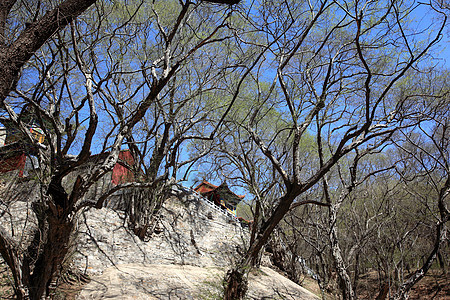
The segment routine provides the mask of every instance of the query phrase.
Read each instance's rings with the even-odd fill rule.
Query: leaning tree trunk
[[[435,243],[432,251],[425,262],[422,267],[414,272],[413,275],[400,286],[397,293],[394,297],[395,300],[403,300],[408,299],[408,294],[412,287],[423,278],[431,267],[436,258],[438,252],[441,246],[447,239],[447,229],[445,228],[445,224],[450,218],[447,214],[445,220],[441,221],[437,224],[437,230]]]
[[[227,275],[225,276],[224,285],[225,290],[224,295],[224,299],[229,300],[236,300],[244,298],[248,283],[246,277],[248,270],[253,266],[252,263],[256,262],[259,254],[264,245],[267,243],[272,233],[284,216],[289,210],[291,204],[295,198],[295,194],[287,194],[280,198],[280,202],[272,215],[267,220],[263,222],[244,256],[239,264],[234,268],[228,271]]]
[[[398,291],[394,298],[396,300],[402,300],[408,298],[408,294],[411,288],[425,276],[428,271],[431,267],[436,258],[441,246],[448,240],[448,230],[445,224],[450,221],[450,213],[448,209],[445,204],[447,198],[450,194],[450,176],[448,176],[446,181],[444,185],[441,189],[439,193],[438,202],[438,207],[441,220],[436,224],[436,236],[433,249],[425,262],[421,268],[415,271],[411,277],[399,287]]]

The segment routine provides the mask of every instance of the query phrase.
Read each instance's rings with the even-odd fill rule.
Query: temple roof
[[[231,204],[235,206],[246,196],[244,195],[237,195],[230,190],[228,186],[225,182],[218,186],[215,185],[210,183],[205,180],[203,180],[194,190],[204,195],[209,195],[213,193],[219,194],[221,199],[222,199]]]

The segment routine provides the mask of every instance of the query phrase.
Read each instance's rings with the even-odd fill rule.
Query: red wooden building
[[[33,168],[31,156],[26,154],[27,153],[33,155],[35,151],[32,147],[27,147],[22,144],[18,142],[14,142],[9,144],[4,145],[0,145],[0,173],[7,173],[11,171],[18,171],[18,176],[23,178],[25,170],[25,175],[27,170]]]
[[[25,153],[21,152],[22,153],[16,153],[12,155],[8,156],[2,156],[0,153],[0,173],[6,173],[12,171],[17,170],[19,171],[18,176],[23,178],[26,160],[26,156]]]
[[[18,170],[18,177],[27,176],[27,160],[30,160],[31,156],[26,154],[25,150],[17,143],[13,143],[2,147],[0,147],[0,174]],[[119,154],[118,161],[112,170],[111,179],[111,183],[115,185],[127,182],[134,182],[134,174],[130,167],[134,165],[134,158],[129,150],[122,150]],[[98,155],[93,155],[90,159],[93,163],[100,158]]]
[[[16,128],[10,120],[1,118],[0,122],[6,126],[0,128],[0,174],[12,171],[18,171],[18,176],[20,177],[27,176],[27,171],[37,167],[37,161],[35,157],[37,153],[34,143],[28,143],[23,133],[22,133]],[[35,141],[42,144],[45,140],[45,135],[41,128],[35,125],[32,121],[29,128],[30,132]]]
[[[230,190],[228,186],[225,182],[218,186],[212,184],[204,180],[201,184],[197,186],[194,190],[209,200],[213,202],[218,206],[222,208],[227,210],[236,216],[236,207],[241,200],[246,196],[244,195],[237,195]]]
[[[115,185],[128,182],[133,182],[135,178],[134,177],[134,173],[129,168],[135,164],[134,158],[129,150],[122,150],[119,154],[118,161],[114,167],[112,172],[111,179],[112,183]]]

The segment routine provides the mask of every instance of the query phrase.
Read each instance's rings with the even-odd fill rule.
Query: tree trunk
[[[51,211],[47,217],[48,226],[47,237],[41,253],[35,263],[33,272],[30,277],[29,288],[29,296],[31,300],[39,300],[47,292],[51,281],[58,272],[65,257],[68,251],[70,238],[73,230],[73,221],[67,217],[54,215]]]
[[[29,296],[31,300],[40,300],[44,294],[49,292],[49,287],[50,283],[60,269],[62,263],[68,252],[70,239],[73,231],[73,206],[69,204],[68,196],[61,184],[61,180],[54,179],[49,186],[47,193],[48,197],[45,203],[34,203],[33,208],[39,223],[39,232],[35,235],[30,247],[26,251],[31,260],[36,257],[28,282]]]
[[[249,268],[252,264],[252,262],[256,262],[258,256],[262,248],[267,242],[275,228],[289,210],[291,204],[296,197],[291,194],[285,194],[280,200],[280,202],[274,212],[269,219],[263,222],[258,233],[251,244],[249,246],[248,250],[243,258],[237,268],[229,270],[225,278],[224,284],[225,292],[225,299],[232,300],[242,299],[247,291],[247,281],[243,282],[245,272],[243,271]]]
[[[0,108],[3,102],[10,92],[19,78],[20,71],[23,66],[34,54],[54,33],[63,29],[68,24],[96,2],[96,0],[66,0],[54,9],[50,10],[38,20],[32,23],[25,29],[24,29],[14,41],[7,41],[12,43],[8,46],[2,46],[0,50]],[[10,12],[7,5],[2,11],[3,15],[1,16],[2,22],[6,22],[7,17]],[[0,38],[4,41],[4,35]]]
[[[352,284],[351,279],[346,269],[344,261],[342,257],[342,252],[340,248],[337,233],[337,212],[339,208],[339,204],[332,204],[329,209],[329,222],[331,227],[330,234],[330,239],[332,254],[333,259],[336,266],[336,270],[339,277],[339,284],[341,288],[343,299],[347,300],[351,300],[355,299],[355,296]]]
[[[445,227],[445,223],[450,219],[448,215],[445,220],[438,223],[437,226],[437,234],[434,247],[432,251],[425,262],[422,267],[414,272],[412,276],[401,285],[397,293],[394,298],[396,300],[402,300],[408,298],[408,294],[411,288],[425,276],[428,271],[431,267],[436,258],[438,252],[441,246],[446,239],[447,231]]]
[[[352,285],[353,283],[353,290],[356,298],[357,292],[357,288],[359,277],[360,271],[359,267],[360,255],[359,251],[358,251],[355,256],[354,269],[354,273],[353,280]]]
[[[146,235],[151,216],[150,208],[150,204],[152,201],[152,194],[145,191],[135,189],[131,190],[130,199],[127,199],[127,214],[129,218],[129,226],[136,236],[143,240],[144,240]]]
[[[430,269],[438,254],[441,246],[444,242],[448,240],[447,234],[448,232],[446,224],[450,219],[450,213],[445,204],[445,201],[450,193],[450,176],[448,176],[444,186],[440,190],[438,201],[438,206],[441,219],[436,225],[436,236],[433,249],[425,262],[422,267],[415,271],[409,279],[400,286],[397,293],[394,298],[394,299],[398,300],[407,299],[410,289],[425,276],[429,269]]]
[[[161,207],[164,197],[165,197],[164,184],[160,184],[154,189],[148,189],[142,190],[136,189],[131,192],[131,198],[127,204],[127,212],[129,219],[129,225],[131,229],[140,240],[145,240],[149,228],[151,228],[154,221],[154,217]]]
[[[277,267],[282,271],[286,273],[288,278],[294,282],[300,284],[300,274],[299,267],[297,261],[298,257],[296,254],[295,249],[283,242],[283,239],[276,234],[273,234],[273,236],[269,243],[272,251],[271,260],[272,264]]]
[[[380,290],[380,291],[376,298],[374,299],[377,300],[385,300],[389,292],[389,284],[384,284]]]
[[[228,271],[225,277],[224,286],[224,300],[237,300],[244,299],[248,288],[248,284],[247,273],[244,268],[238,267]]]
[[[8,234],[0,226],[0,253],[2,257],[7,264],[12,274],[14,282],[13,287],[15,295],[18,300],[26,299],[28,294],[27,285],[24,279],[26,278],[27,274],[24,275],[23,268],[24,264],[20,257],[19,251],[19,246],[14,240],[10,238]]]
[[[44,293],[48,292],[49,284],[58,272],[63,261],[67,254],[70,240],[73,229],[73,213],[71,207],[64,207],[59,204],[68,204],[67,194],[63,190],[59,182],[55,179],[50,186],[47,195],[44,200],[32,203],[33,211],[38,221],[38,225],[27,248],[19,251],[19,246],[4,232],[0,232],[0,252],[10,268],[14,278],[14,290],[17,299],[22,299],[41,300]]]

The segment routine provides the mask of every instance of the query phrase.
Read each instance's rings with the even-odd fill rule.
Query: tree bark
[[[74,225],[73,206],[66,206],[69,202],[67,192],[66,194],[59,180],[53,180],[49,187],[44,202],[38,202],[33,204],[33,209],[38,220],[38,233],[35,235],[31,245],[37,245],[35,249],[29,248],[27,252],[31,259],[26,261],[27,264],[33,264],[28,267],[29,272],[32,270],[28,281],[29,299],[34,300],[40,300],[45,293],[49,294],[49,288],[51,281],[60,269],[63,261],[67,254],[69,249],[71,236],[73,232]],[[35,255],[35,263],[31,262]]]
[[[338,206],[335,204],[330,206],[330,218],[329,222],[331,227],[330,234],[330,240],[333,260],[334,260],[339,278],[339,284],[341,288],[342,295],[344,300],[351,300],[355,299],[355,296],[351,279],[348,273],[342,256],[342,252],[340,248],[337,233],[337,229],[336,227]]]
[[[275,228],[289,210],[290,206],[295,198],[291,194],[287,194],[280,199],[280,202],[275,211],[268,220],[262,223],[262,225],[253,243],[250,245],[248,250],[243,258],[236,268],[229,270],[225,278],[224,284],[225,292],[225,300],[232,300],[243,299],[244,296],[247,289],[247,282],[243,280],[245,272],[251,265],[252,262],[256,260],[262,247],[266,244],[270,236]]]
[[[4,27],[2,27],[3,33],[1,31],[3,42],[0,48],[0,109],[3,105],[3,102],[9,94],[14,88],[19,76],[20,71],[23,66],[46,41],[55,33],[61,30],[68,24],[97,1],[95,0],[66,0],[55,8],[49,11],[40,19],[27,26],[13,42],[7,45],[5,36]],[[0,7],[0,22],[5,23],[11,8],[14,1],[9,1]]]
[[[237,300],[244,299],[248,288],[247,271],[246,273],[245,268],[238,267],[232,269],[227,272],[224,283],[225,287],[224,300]]]
[[[48,226],[47,239],[43,247],[42,252],[39,256],[35,264],[33,272],[30,277],[29,290],[29,296],[31,300],[37,300],[41,299],[44,293],[48,293],[48,289],[51,281],[60,269],[62,263],[69,249],[69,242],[73,229],[73,221],[66,217],[63,217],[49,213],[47,217]]]

